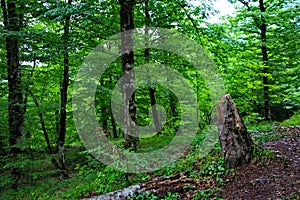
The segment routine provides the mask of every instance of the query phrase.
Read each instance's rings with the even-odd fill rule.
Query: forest
[[[223,11],[215,8],[215,0],[14,0],[1,0],[0,19],[0,111],[0,183],[0,199],[165,199],[300,199],[300,0],[226,0],[236,8],[233,14],[223,16],[216,22],[209,20]],[[231,155],[240,157],[233,161]],[[237,152],[230,155],[233,148]]]

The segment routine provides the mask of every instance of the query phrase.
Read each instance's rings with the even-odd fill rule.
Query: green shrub
[[[293,116],[286,120],[281,123],[281,126],[293,126],[300,125],[300,110],[296,112],[295,112]]]

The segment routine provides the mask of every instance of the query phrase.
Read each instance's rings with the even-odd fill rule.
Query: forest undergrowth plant
[[[218,188],[211,188],[213,189],[199,190],[195,196],[193,196],[193,200],[208,200],[206,199],[213,200],[222,200],[223,198],[216,197],[212,197],[220,191]]]
[[[285,135],[285,133],[281,133],[277,131],[277,129],[276,122],[260,122],[262,123],[255,124],[251,124],[248,129],[248,132],[252,135],[254,143],[254,144],[258,146],[269,141],[272,141],[277,140],[284,137]]]
[[[293,116],[286,120],[281,123],[280,122],[280,126],[298,126],[296,125],[300,126],[300,111],[296,111]]]
[[[161,200],[179,200],[180,198],[178,194],[179,193],[172,193],[168,192],[164,197],[159,197],[154,194],[150,192],[146,192],[144,193],[138,194],[134,194],[132,198],[128,199],[131,200],[156,200],[160,199]]]

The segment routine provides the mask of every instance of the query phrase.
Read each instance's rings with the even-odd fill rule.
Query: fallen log
[[[101,195],[85,199],[86,200],[125,200],[129,198],[132,198],[134,194],[142,194],[148,192],[150,192],[156,196],[160,198],[166,196],[168,192],[173,193],[177,192],[179,193],[183,191],[186,187],[193,189],[194,185],[193,186],[194,181],[190,178],[186,177],[183,173],[179,173],[177,174],[172,176],[162,177],[158,177],[148,181],[139,183],[122,189]]]

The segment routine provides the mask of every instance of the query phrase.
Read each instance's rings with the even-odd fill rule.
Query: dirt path
[[[254,163],[249,166],[239,168],[235,171],[235,175],[229,176],[230,181],[222,187],[222,191],[221,196],[225,199],[259,199],[263,200],[272,199],[300,199],[300,127],[295,127],[287,131],[289,133],[283,138],[276,141],[271,141],[266,143],[261,146],[264,149],[269,149],[273,151],[275,156],[274,159],[267,161],[258,163]]]

